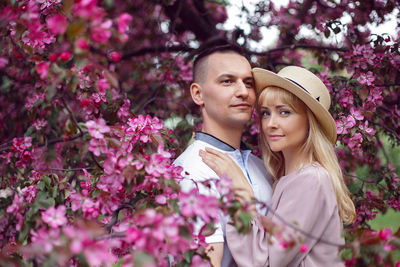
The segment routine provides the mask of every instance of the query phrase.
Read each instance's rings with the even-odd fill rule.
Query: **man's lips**
[[[241,103],[237,104],[231,105],[232,107],[247,108],[251,108],[252,106],[250,104],[246,103]]]

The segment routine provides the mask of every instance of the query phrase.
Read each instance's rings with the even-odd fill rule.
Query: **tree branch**
[[[181,45],[169,46],[158,46],[146,47],[138,49],[123,55],[121,60],[125,60],[133,57],[142,56],[145,54],[159,53],[166,52],[190,52],[194,50],[194,48],[192,48],[184,44],[179,44]]]
[[[188,30],[193,32],[196,36],[196,39],[203,41],[206,40],[215,35],[218,35],[215,25],[209,23],[202,15],[198,14],[192,6],[188,4],[187,0],[178,0],[172,5],[164,5],[164,10],[166,15],[173,21],[179,18],[181,21],[181,26],[184,26],[184,30]],[[180,13],[178,18],[175,17],[176,11],[179,7],[182,4]]]
[[[247,54],[255,55],[260,56],[267,56],[275,52],[284,50],[289,49],[293,50],[296,49],[301,49],[320,50],[328,50],[333,51],[346,52],[350,50],[347,48],[343,48],[328,46],[323,46],[304,44],[294,44],[292,45],[284,45],[268,50],[264,52],[258,52],[247,50],[246,51]]]
[[[367,120],[371,123],[377,126],[381,127],[387,131],[393,134],[400,143],[400,137],[394,129],[390,128],[383,124],[377,123],[371,120]]]

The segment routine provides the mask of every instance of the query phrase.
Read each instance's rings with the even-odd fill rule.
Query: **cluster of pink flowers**
[[[2,94],[0,98],[0,168],[2,175],[0,186],[2,208],[0,222],[1,259],[39,265],[80,266],[82,257],[90,266],[111,265],[122,259],[124,267],[142,261],[148,266],[211,266],[204,255],[205,237],[213,222],[219,221],[221,206],[226,215],[237,207],[230,189],[230,180],[224,177],[215,182],[222,198],[201,195],[196,189],[190,192],[180,192],[181,168],[173,166],[172,161],[186,143],[191,129],[198,129],[196,111],[187,90],[192,78],[189,54],[165,51],[180,44],[190,46],[198,41],[199,34],[182,21],[183,17],[177,11],[175,20],[168,10],[178,1],[120,1],[111,6],[108,1],[88,0],[65,1],[57,0],[23,0],[1,2],[0,59]],[[382,0],[361,9],[344,1],[340,4],[314,1],[306,16],[296,16],[302,3],[291,0],[287,6],[275,7],[274,3],[261,3],[250,20],[252,33],[227,34],[239,42],[260,39],[260,24],[277,27],[281,34],[277,49],[268,55],[268,67],[280,67],[281,63],[300,65],[313,54],[310,65],[322,65],[323,71],[319,75],[332,93],[334,113],[342,146],[337,151],[344,171],[352,177],[359,166],[368,166],[372,177],[382,177],[379,187],[368,182],[368,191],[363,183],[354,196],[358,217],[353,226],[356,240],[349,245],[360,246],[362,253],[372,246],[371,258],[378,264],[388,264],[392,252],[398,249],[398,236],[387,228],[375,232],[365,231],[365,225],[381,211],[400,208],[398,171],[375,155],[382,145],[381,134],[395,140],[399,115],[396,71],[400,68],[400,55],[393,45],[397,37],[386,35],[373,37],[365,26],[375,15],[384,20],[389,8]],[[331,34],[341,31],[347,36],[340,45],[348,46],[348,51],[317,49],[311,51],[285,48],[293,37],[293,45],[316,47],[322,44],[309,38],[297,39],[301,24],[316,30],[317,34]],[[195,12],[204,7],[208,12],[201,15],[211,26],[226,21],[226,8],[217,2],[207,2],[204,6],[183,1]],[[257,151],[257,123],[249,123],[249,132],[243,139]],[[273,238],[284,250],[295,244],[287,233],[282,232]],[[165,130],[163,120],[176,117],[183,118],[174,130]],[[351,23],[346,25],[339,23],[343,14],[353,14]],[[194,224],[200,220],[208,224],[198,232]],[[310,249],[304,244],[298,249],[303,253]],[[141,55],[136,51],[153,51],[156,47],[157,53],[149,52]],[[373,7],[380,9],[370,17]],[[252,60],[257,60],[257,54],[252,54]]]

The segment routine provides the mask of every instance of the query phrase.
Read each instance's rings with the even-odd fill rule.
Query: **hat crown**
[[[300,67],[294,66],[287,66],[279,71],[277,74],[278,75],[289,80],[299,86],[308,93],[316,100],[328,111],[331,103],[331,100],[329,92],[327,88],[321,80],[314,74],[312,72]]]

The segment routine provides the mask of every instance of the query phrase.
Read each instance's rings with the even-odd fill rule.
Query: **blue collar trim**
[[[198,131],[196,134],[195,139],[209,144],[221,150],[226,151],[235,151],[236,149],[230,145],[221,140],[214,136],[204,132]],[[245,143],[241,143],[241,150],[247,150],[247,149],[244,144]]]

